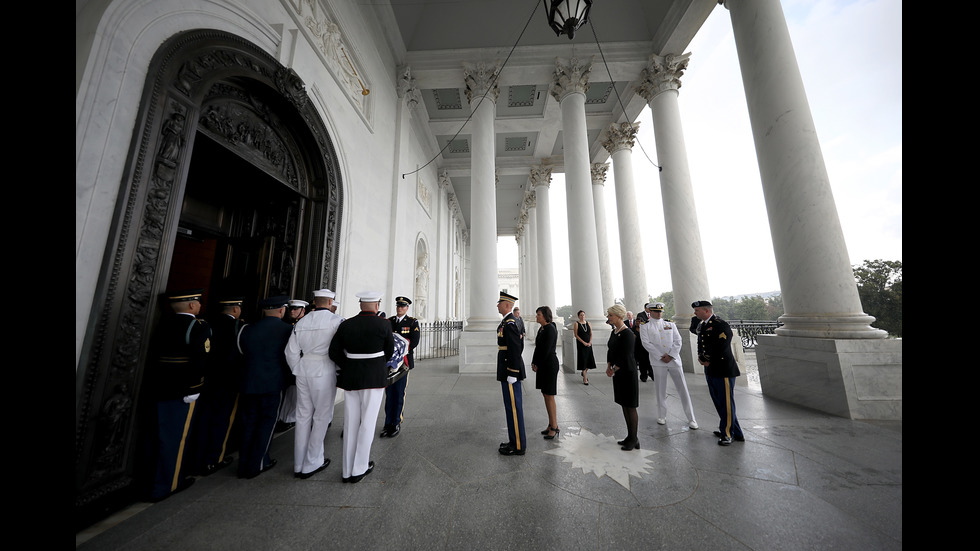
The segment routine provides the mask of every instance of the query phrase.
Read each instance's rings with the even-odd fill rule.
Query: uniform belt
[[[345,356],[350,359],[366,359],[383,357],[385,352],[381,351],[373,353],[352,353],[345,350]]]
[[[509,348],[506,346],[499,346],[498,344],[498,350],[506,350]]]
[[[302,355],[302,359],[307,360],[314,360],[323,361],[328,359],[328,356],[324,354],[317,354],[305,353]]]

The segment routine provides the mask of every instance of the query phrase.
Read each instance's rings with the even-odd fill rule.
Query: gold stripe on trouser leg
[[[405,374],[405,382],[402,399],[402,406],[401,410],[398,415],[399,425],[404,419],[405,399],[407,395],[407,384],[410,372]]]
[[[728,438],[732,438],[731,431],[732,418],[731,401],[731,386],[728,378],[725,378],[725,397],[726,417],[725,436]]]
[[[196,401],[190,403],[186,420],[177,455],[176,466],[172,483],[171,491],[176,491],[179,481],[179,476],[181,469],[182,457],[187,436],[190,426],[193,412],[195,407]]]
[[[510,394],[514,431],[516,443],[516,449],[521,450],[520,430],[516,406],[516,402],[513,388],[513,384],[508,384]]]
[[[236,415],[239,398],[239,394],[236,394],[234,405],[229,417],[228,428],[222,444],[221,452],[217,460],[219,464],[222,462],[225,456],[227,445]]]

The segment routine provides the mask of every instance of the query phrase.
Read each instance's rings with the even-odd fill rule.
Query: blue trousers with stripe
[[[743,433],[737,419],[734,393],[735,377],[715,377],[706,375],[706,380],[710,395],[720,418],[719,429],[723,437],[732,438],[743,438]]]
[[[509,442],[510,446],[516,450],[526,450],[526,437],[523,412],[522,397],[522,385],[520,380],[510,385],[506,380],[501,382],[504,406],[507,423]]]

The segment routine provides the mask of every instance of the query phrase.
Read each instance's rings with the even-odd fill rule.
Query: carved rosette
[[[668,90],[678,90],[681,86],[680,79],[687,67],[691,52],[679,55],[671,54],[660,56],[654,54],[650,55],[647,66],[641,73],[641,83],[636,89],[637,94],[644,98],[648,103],[661,93]]]
[[[499,96],[499,88],[497,84],[497,76],[501,68],[500,61],[492,63],[481,62],[474,64],[463,64],[464,77],[464,81],[466,85],[465,93],[471,105],[475,99],[483,97],[486,93],[495,103]]]
[[[602,145],[610,154],[623,149],[631,150],[635,143],[635,137],[638,130],[639,122],[632,123],[626,122],[620,123],[613,123],[608,127],[602,140]],[[595,181],[595,174],[593,168],[593,181]]]
[[[554,167],[543,165],[539,165],[537,166],[532,166],[530,170],[530,181],[532,188],[536,188],[539,186],[550,187],[552,171]]]
[[[549,91],[554,98],[559,102],[569,94],[578,92],[584,94],[589,88],[589,77],[594,59],[594,55],[587,63],[574,57],[570,59],[567,65],[562,63],[559,58],[555,59],[556,66],[553,75],[553,79]]]
[[[593,185],[604,185],[606,178],[607,171],[609,167],[609,163],[595,163],[591,165],[591,176]]]

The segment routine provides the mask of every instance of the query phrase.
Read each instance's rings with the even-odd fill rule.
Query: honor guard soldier
[[[292,332],[292,326],[282,322],[288,300],[288,296],[276,296],[265,299],[258,304],[264,315],[258,322],[244,326],[238,340],[239,349],[244,357],[240,399],[242,406],[243,433],[238,472],[239,478],[253,478],[275,466],[278,461],[271,458],[268,453],[276,423],[285,377],[289,370],[285,359],[284,350]]]
[[[155,399],[156,438],[153,446],[156,466],[150,497],[154,501],[159,501],[190,486],[194,481],[183,472],[182,465],[189,430],[194,415],[195,403],[203,388],[210,346],[211,330],[208,324],[196,317],[201,311],[202,289],[193,289],[167,294],[173,312],[162,319],[156,335],[155,362],[147,376],[146,384]]]
[[[706,300],[692,302],[695,316],[689,329],[698,336],[698,361],[703,366],[710,395],[720,418],[719,429],[713,433],[719,438],[718,445],[729,446],[734,441],[744,442],[744,436],[737,419],[734,397],[735,378],[741,374],[731,349],[733,331],[726,321],[713,314],[713,308],[710,302]]]
[[[390,321],[377,315],[382,296],[380,292],[365,291],[357,294],[361,311],[358,315],[342,322],[329,346],[329,357],[339,366],[337,385],[345,390],[344,411],[342,482],[355,484],[373,471],[374,463],[370,458],[376,424],[384,389],[387,381],[387,362],[394,352],[394,339]]]
[[[503,317],[497,329],[497,379],[501,384],[509,441],[500,444],[498,451],[503,455],[524,455],[526,451],[526,436],[524,422],[522,400],[522,381],[526,376],[524,363],[522,358],[523,342],[519,326],[513,313],[514,306],[519,298],[501,291],[497,305],[498,311]]]
[[[399,296],[395,298],[397,315],[389,318],[393,333],[405,338],[410,344],[406,355],[409,370],[414,369],[414,349],[419,345],[421,336],[419,323],[417,319],[406,315],[412,302],[408,297]],[[409,375],[406,374],[385,389],[385,425],[379,437],[396,437],[400,432],[400,425],[404,417],[404,403]]]
[[[296,422],[294,432],[294,477],[302,479],[307,479],[326,468],[331,460],[324,458],[324,439],[333,417],[337,383],[337,366],[328,356],[329,346],[343,319],[329,310],[336,294],[328,289],[314,290],[314,310],[298,321],[294,326],[286,348],[286,360],[296,380],[297,399],[296,404]]]
[[[206,386],[198,402],[198,409],[194,421],[197,473],[207,476],[231,464],[234,458],[226,456],[232,427],[237,411],[242,357],[237,345],[237,340],[244,323],[241,319],[243,296],[225,296],[216,303],[220,312],[210,320],[212,335],[208,366],[205,378]]]

